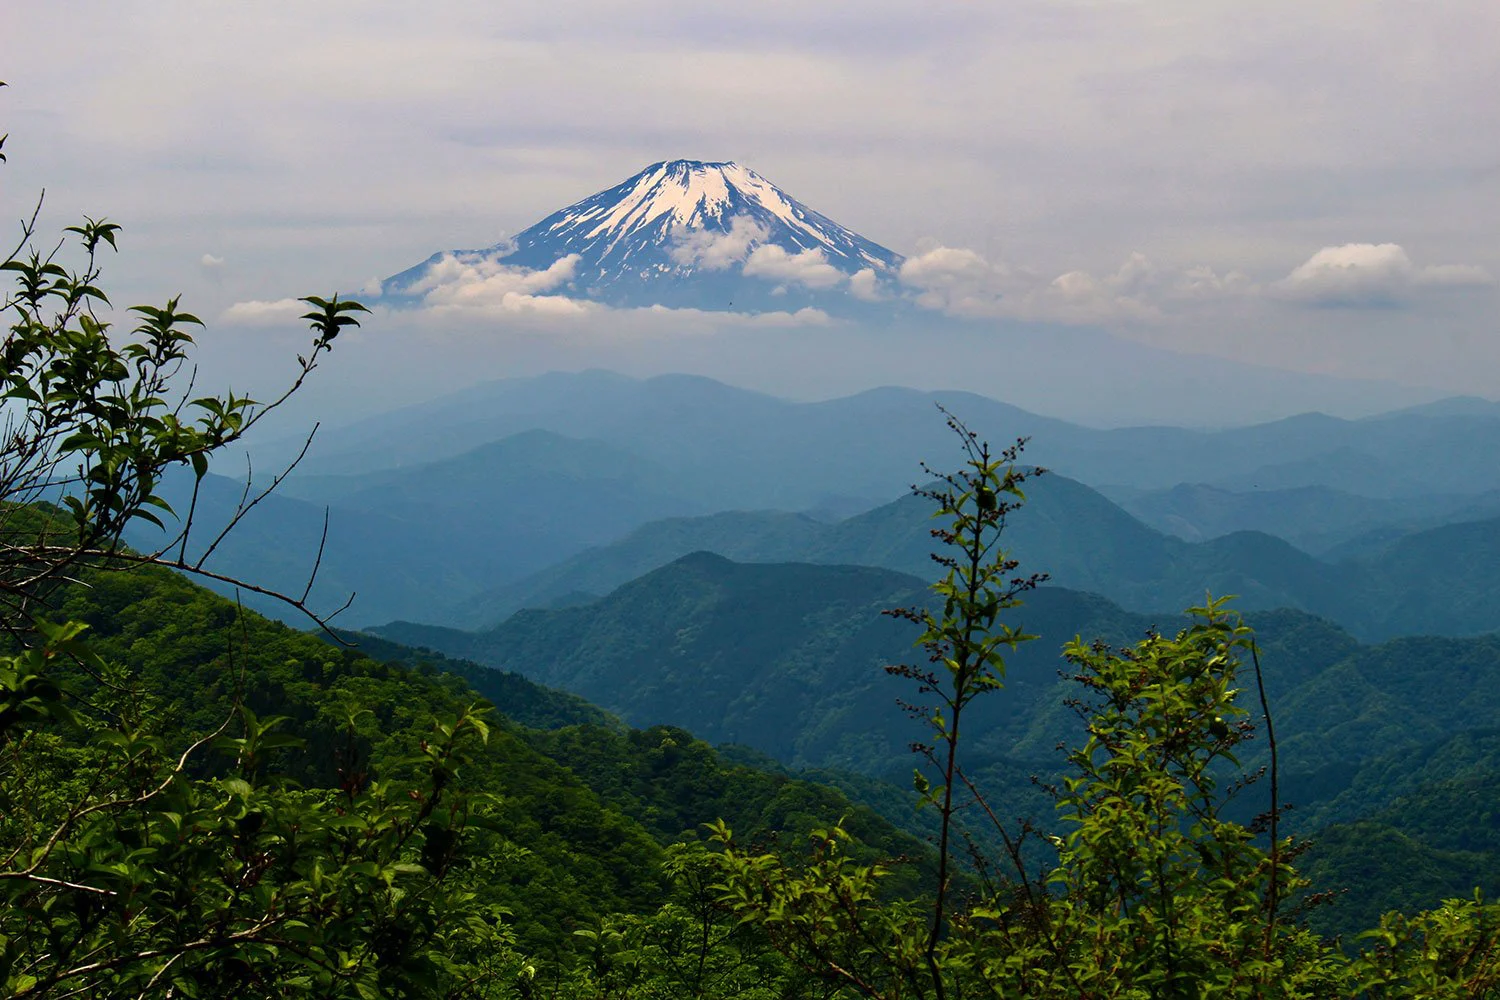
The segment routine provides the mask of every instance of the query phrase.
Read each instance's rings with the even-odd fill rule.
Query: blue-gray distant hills
[[[313,602],[324,611],[338,607],[352,592],[358,597],[340,624],[364,624],[399,617],[434,617],[500,582],[533,573],[591,546],[608,543],[646,522],[715,509],[681,488],[674,471],[599,441],[573,439],[534,429],[488,443],[466,453],[412,466],[348,476],[308,476],[296,481],[297,490],[276,491],[253,508],[214,553],[209,567],[292,595],[301,593],[322,547]],[[205,478],[197,500],[193,552],[201,552],[213,539],[210,527],[227,523],[244,494],[243,484],[212,473]],[[164,482],[164,495],[177,510],[186,511],[191,501],[191,473],[179,469]],[[139,548],[156,548],[164,536],[142,521],[131,530],[130,541]],[[258,610],[296,622],[302,617],[281,604],[249,599]],[[322,536],[327,509],[327,542]]]
[[[1500,559],[1500,518],[1465,522],[1405,534],[1337,562],[1319,559],[1264,531],[1237,531],[1194,543],[1150,528],[1084,484],[1053,474],[1034,480],[1027,488],[1028,503],[1013,516],[1006,541],[1026,572],[1048,572],[1054,584],[1098,594],[1133,612],[1171,614],[1203,600],[1205,594],[1234,594],[1241,609],[1295,608],[1336,621],[1362,639],[1377,641],[1403,634],[1470,634],[1500,629],[1500,595],[1490,585],[1492,560]],[[833,524],[783,512],[732,512],[648,523],[615,543],[586,551],[529,577],[485,591],[437,620],[474,629],[495,626],[522,608],[550,607],[592,601],[674,560],[701,550],[748,563],[788,562],[879,567],[926,579],[933,575],[930,505],[916,497],[907,497]]]
[[[830,520],[791,511],[723,511],[682,518],[672,514],[713,509],[686,479],[597,443],[530,431],[465,456],[383,474],[318,479],[302,485],[320,493],[319,503],[288,496],[270,498],[246,518],[239,538],[217,551],[210,569],[255,579],[287,592],[300,593],[315,555],[327,504],[330,530],[315,598],[327,609],[356,589],[360,597],[344,620],[349,625],[368,625],[396,618],[476,628],[498,623],[519,609],[587,603],[682,556],[703,550],[751,563],[786,562],[871,566],[927,578],[932,575],[929,508],[916,497],[902,498],[846,518]],[[1099,594],[1135,612],[1172,614],[1212,593],[1237,595],[1243,609],[1291,607],[1328,617],[1369,641],[1409,633],[1468,634],[1500,628],[1500,592],[1491,587],[1492,567],[1500,557],[1500,519],[1466,521],[1374,540],[1338,561],[1319,559],[1264,531],[1236,531],[1195,543],[1155,530],[1083,484],[1052,472],[1031,483],[1028,504],[1013,516],[1008,540],[1026,570],[1049,573],[1056,584]],[[228,481],[211,477],[199,504],[200,524],[226,520],[240,491]],[[154,529],[138,529],[134,544],[151,546]]]
[[[433,462],[533,429],[607,444],[690,476],[701,488],[727,497],[718,509],[770,507],[801,510],[827,495],[864,497],[870,506],[891,499],[917,479],[919,461],[945,465],[957,451],[935,407],[941,403],[994,443],[1029,436],[1027,459],[1103,490],[1152,491],[1200,482],[1242,494],[1320,486],[1382,501],[1444,494],[1472,496],[1500,488],[1500,410],[1455,413],[1422,408],[1352,420],[1311,413],[1222,431],[1153,426],[1098,429],[1042,415],[975,392],[885,387],[816,402],[791,401],[699,376],[676,374],[640,379],[598,370],[500,380],[321,432],[307,463],[321,474],[360,474]]]
[[[1246,531],[1200,543],[1185,542],[1147,527],[1088,486],[1051,473],[1027,484],[1028,503],[1012,517],[1007,539],[1024,572],[1046,572],[1061,586],[1101,594],[1134,611],[1176,611],[1202,600],[1205,590],[1240,594],[1246,607],[1299,607],[1343,621],[1352,610],[1351,592],[1359,589],[1361,574],[1322,562],[1269,535]],[[612,545],[586,551],[536,575],[486,593],[465,605],[454,619],[470,627],[493,626],[523,607],[542,607],[602,595],[673,560],[701,550],[751,563],[791,562],[879,567],[926,579],[933,576],[931,502],[909,496],[835,523],[822,523],[805,516],[775,512],[734,512],[648,523]]]
[[[320,435],[305,466],[246,520],[244,531],[216,554],[217,568],[299,593],[318,546],[325,506],[332,509],[319,596],[360,592],[345,622],[353,626],[403,619],[477,627],[492,624],[518,607],[597,597],[632,578],[700,548],[738,559],[858,563],[926,574],[924,513],[902,496],[922,475],[918,462],[949,468],[959,453],[934,404],[940,401],[994,442],[1030,434],[1026,458],[1052,469],[1015,523],[1012,539],[1029,567],[1142,612],[1173,611],[1210,590],[1241,594],[1249,606],[1289,605],[1333,617],[1366,638],[1417,630],[1458,634],[1500,628],[1486,558],[1500,558],[1500,420],[1490,408],[1467,406],[1349,421],[1314,415],[1219,432],[1163,428],[1098,430],[1047,418],[973,394],[890,388],[818,403],[794,403],[688,375],[638,380],[599,371],[496,383]],[[213,480],[198,523],[228,514],[241,489]],[[1358,454],[1362,478],[1350,479],[1337,454]],[[1419,593],[1400,584],[1407,577],[1447,582]],[[132,541],[148,546],[151,532],[142,527]]]

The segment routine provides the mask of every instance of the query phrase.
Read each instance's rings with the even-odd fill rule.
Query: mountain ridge
[[[1486,415],[1454,418],[1395,414],[1356,419],[1311,415],[1214,430],[1155,424],[1102,428],[1042,414],[987,395],[969,391],[885,386],[828,399],[798,402],[701,376],[661,375],[640,379],[592,368],[491,382],[384,414],[321,430],[311,461],[321,473],[354,473],[454,455],[501,437],[538,427],[576,438],[597,438],[659,461],[687,453],[717,455],[770,435],[774,445],[800,462],[808,451],[820,452],[808,465],[822,470],[837,462],[843,474],[881,468],[879,498],[911,484],[919,460],[934,458],[947,433],[933,406],[940,402],[994,443],[1030,436],[1028,458],[1097,487],[1166,488],[1185,482],[1260,485],[1261,470],[1276,470],[1279,488],[1321,484],[1355,492],[1349,483],[1319,477],[1329,453],[1352,446],[1374,462],[1355,470],[1361,485],[1378,485],[1376,496],[1407,492],[1412,486],[1396,457],[1424,453],[1428,491],[1471,494],[1500,486],[1500,420]],[[304,441],[301,437],[268,444],[256,461],[294,456]],[[1470,439],[1467,449],[1452,446],[1455,434]],[[1296,476],[1285,467],[1298,462]],[[740,506],[764,506],[760,499]]]
[[[1024,570],[1049,573],[1056,586],[1098,594],[1136,614],[1170,611],[1199,601],[1205,585],[1216,594],[1236,593],[1245,608],[1297,607],[1333,618],[1362,633],[1371,623],[1354,617],[1360,602],[1343,594],[1364,593],[1363,572],[1318,560],[1274,536],[1254,531],[1235,532],[1202,542],[1186,542],[1143,523],[1090,487],[1054,473],[1027,484],[1028,503],[1012,515],[1005,542]],[[801,515],[769,511],[728,512],[648,523],[616,542],[584,551],[528,577],[483,591],[442,618],[443,623],[491,628],[522,607],[548,606],[565,597],[576,602],[579,592],[600,596],[693,551],[706,550],[747,563],[796,562],[817,565],[865,565],[926,579],[932,575],[930,505],[917,496],[907,496],[829,525]]]

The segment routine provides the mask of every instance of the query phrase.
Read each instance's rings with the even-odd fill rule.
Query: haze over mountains
[[[1049,584],[1099,594],[1135,613],[1171,613],[1201,601],[1205,592],[1234,596],[1240,609],[1294,608],[1324,616],[1369,641],[1416,633],[1465,635],[1500,628],[1500,603],[1489,584],[1489,561],[1500,557],[1500,519],[1492,518],[1402,534],[1394,541],[1370,542],[1368,552],[1335,562],[1317,559],[1280,538],[1260,531],[1238,531],[1201,542],[1185,541],[1142,524],[1093,489],[1051,473],[1029,484],[1027,505],[1013,515],[1005,539],[1024,571],[1048,573]],[[730,512],[649,522],[611,545],[587,549],[538,573],[486,589],[424,620],[470,628],[491,628],[521,609],[590,602],[637,578],[693,553],[707,552],[749,563],[789,562],[879,567],[925,579],[933,575],[930,504],[917,497],[907,497],[832,524],[803,514],[772,511]]]
[[[657,163],[481,249],[442,249],[360,294],[403,331],[379,346],[387,361],[400,357],[405,376],[451,387],[471,383],[483,370],[522,371],[600,366],[648,374],[688,371],[805,397],[890,383],[957,387],[992,395],[1039,412],[1101,424],[1153,422],[1221,426],[1316,409],[1355,417],[1438,398],[1440,394],[1419,386],[1329,377],[1162,349],[1110,331],[1108,321],[1117,308],[1146,309],[1136,296],[1158,277],[1140,260],[1104,283],[1074,271],[1028,291],[1026,277],[968,251],[942,248],[905,255],[830,219],[740,163],[681,159]]]
[[[431,462],[531,429],[608,443],[648,460],[689,469],[703,490],[734,494],[743,508],[790,502],[828,492],[882,502],[911,484],[920,460],[945,456],[953,448],[934,406],[940,402],[996,442],[1029,436],[1028,460],[1099,487],[1120,486],[1150,490],[1192,481],[1255,490],[1326,486],[1384,499],[1415,493],[1472,493],[1500,487],[1500,410],[1455,411],[1419,408],[1352,420],[1311,413],[1225,430],[1199,430],[1157,425],[1099,430],[1031,412],[1012,403],[962,390],[929,391],[889,386],[817,402],[796,402],[681,373],[641,379],[593,370],[497,381],[319,432],[311,465],[318,474],[355,474]],[[269,461],[294,454],[301,438],[261,451]],[[1420,457],[1420,491],[1411,468]]]
[[[1491,409],[1469,406],[1402,412],[1354,422],[1314,415],[1216,433],[1157,427],[1100,431],[1042,417],[973,394],[886,389],[820,403],[793,403],[691,376],[636,380],[601,371],[499,383],[320,435],[306,461],[215,556],[220,570],[240,572],[299,593],[316,552],[327,506],[330,530],[315,594],[327,608],[358,592],[345,624],[368,625],[399,619],[472,627],[489,627],[521,607],[591,599],[695,550],[709,550],[737,560],[860,564],[929,575],[926,510],[904,493],[923,477],[921,460],[940,470],[958,455],[935,404],[940,401],[993,441],[1032,435],[1025,457],[1053,470],[1033,484],[1032,502],[1013,519],[1010,538],[1028,570],[1051,573],[1054,584],[1099,593],[1137,612],[1176,611],[1205,591],[1239,594],[1246,608],[1294,607],[1331,617],[1371,640],[1416,630],[1465,634],[1500,626],[1485,572],[1500,476],[1500,420]],[[200,509],[226,517],[243,489],[211,478]],[[1401,456],[1425,455],[1419,485]],[[1408,581],[1446,579],[1435,593]]]

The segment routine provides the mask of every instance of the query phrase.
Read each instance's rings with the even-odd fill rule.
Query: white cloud
[[[1110,321],[1152,319],[1160,315],[1159,307],[1147,297],[1156,291],[1158,275],[1153,265],[1137,251],[1129,257],[1116,272],[1101,279],[1081,270],[1070,271],[1056,277],[1044,287],[1027,290],[1010,301],[1008,313],[1014,317],[1068,323],[1105,323]]]
[[[728,232],[716,232],[702,229],[689,231],[683,230],[671,252],[671,257],[676,263],[688,266],[696,266],[713,271],[726,270],[732,265],[746,260],[754,249],[770,235],[766,228],[748,216],[737,216],[732,221]]]
[[[488,288],[481,291],[466,289],[470,293],[447,300],[429,301],[429,308],[436,312],[470,311],[486,315],[519,314],[531,314],[539,317],[580,318],[602,311],[602,307],[587,301],[560,295],[535,295],[514,291],[504,291]]]
[[[543,271],[509,266],[487,254],[449,253],[430,264],[420,278],[402,290],[402,294],[420,298],[423,309],[444,313],[473,313],[477,315],[510,315],[525,314],[544,317],[579,317],[601,310],[598,304],[557,294],[573,280],[579,258],[576,254],[561,258]],[[365,289],[366,294],[377,294],[381,282],[372,279]]]
[[[429,265],[423,276],[404,290],[407,295],[421,295],[428,305],[461,305],[467,302],[481,302],[514,293],[531,295],[555,289],[572,281],[580,256],[574,253],[561,258],[544,270],[510,266],[483,254],[462,254],[448,253]]]
[[[493,318],[534,321],[539,329],[563,326],[581,331],[581,322],[608,318],[607,328],[619,337],[638,338],[702,329],[754,326],[788,327],[831,324],[831,318],[820,309],[806,308],[758,313],[743,313],[671,308],[659,305],[622,309],[565,293],[576,274],[579,255],[568,255],[542,271],[510,266],[483,254],[445,254],[402,294],[419,298],[416,308],[398,308],[395,312],[461,321],[466,317],[480,323]]]
[[[298,319],[307,309],[306,304],[294,298],[285,298],[279,300],[269,301],[253,300],[234,303],[222,313],[221,320],[228,324],[252,326],[280,325]]]
[[[824,310],[806,307],[792,311],[784,310],[750,313],[667,307],[661,305],[621,308],[563,295],[533,295],[511,291],[500,295],[466,299],[462,304],[429,303],[417,312],[439,317],[471,317],[481,320],[502,316],[508,319],[531,319],[547,327],[562,321],[578,329],[584,329],[577,321],[589,321],[587,327],[606,331],[611,338],[622,336],[645,338],[678,334],[696,329],[773,327],[828,326],[834,322]],[[606,318],[607,324],[594,322]]]
[[[1132,252],[1115,271],[1101,275],[1078,268],[1048,279],[1036,272],[989,261],[972,250],[938,246],[906,260],[899,277],[918,305],[954,316],[973,318],[1006,318],[1065,323],[1154,323],[1176,314],[1206,320],[1203,308],[1217,309],[1220,322],[1230,302],[1244,304],[1272,299],[1325,307],[1375,307],[1402,304],[1419,296],[1454,289],[1488,288],[1496,282],[1481,266],[1458,264],[1418,266],[1399,244],[1353,243],[1323,248],[1280,280],[1262,284],[1240,269],[1219,270],[1203,264],[1182,268],[1162,268],[1140,251]]]
[[[903,261],[898,277],[901,284],[915,290],[915,300],[920,306],[953,315],[975,317],[999,314],[999,301],[1004,295],[1003,288],[1007,276],[1005,267],[992,265],[973,250],[938,246]]]
[[[1003,318],[1069,323],[1141,322],[1160,318],[1164,310],[1195,302],[1247,295],[1256,288],[1246,275],[1234,270],[1223,275],[1204,265],[1179,271],[1159,268],[1143,252],[1132,252],[1114,272],[1100,276],[1079,268],[1048,278],[1035,270],[991,262],[972,250],[939,246],[907,260],[900,271],[901,284],[911,290],[916,304],[954,316],[972,318]]]
[[[1145,292],[1158,280],[1159,276],[1157,269],[1141,251],[1133,251],[1122,264],[1115,274],[1106,279],[1106,283],[1111,290],[1123,295],[1133,295]]]
[[[879,277],[873,269],[865,268],[852,275],[849,280],[849,292],[854,298],[869,302],[880,301],[886,297],[882,292],[879,283]]]
[[[815,289],[827,289],[837,286],[846,279],[845,273],[828,263],[822,249],[809,249],[792,254],[776,244],[765,244],[756,248],[746,261],[743,271],[745,275],[798,284]]]
[[[833,324],[830,316],[822,310],[810,307],[804,307],[792,312],[777,311],[743,316],[743,322],[751,326],[793,327],[804,326],[827,326]]]
[[[907,258],[901,266],[900,275],[902,282],[920,287],[951,287],[987,279],[994,269],[986,260],[972,250],[937,246],[916,256]]]
[[[1063,299],[1081,300],[1105,294],[1105,287],[1091,275],[1083,271],[1071,271],[1058,276],[1047,286],[1047,290]]]
[[[1222,295],[1228,290],[1223,280],[1208,267],[1196,267],[1180,273],[1161,270],[1141,251],[1133,251],[1114,273],[1098,278],[1084,271],[1068,272],[1056,278],[1045,288],[1024,296],[1023,308],[1031,311],[1034,318],[1058,320],[1066,322],[1106,322],[1112,320],[1150,320],[1160,317],[1163,307],[1181,298],[1202,298],[1207,293]]]
[[[224,279],[224,270],[225,258],[208,253],[204,253],[199,260],[199,270],[201,275],[216,288],[221,287]]]
[[[1287,299],[1318,305],[1338,306],[1387,305],[1396,303],[1410,290],[1416,270],[1405,250],[1397,244],[1350,243],[1322,248],[1273,286],[1275,293]]]
[[[1405,249],[1397,243],[1348,243],[1322,248],[1271,287],[1275,295],[1286,299],[1318,306],[1341,307],[1372,307],[1398,305],[1409,299],[1415,290],[1425,288],[1485,287],[1494,282],[1482,268],[1470,265],[1442,265],[1416,266]]]
[[[531,312],[547,315],[578,315],[588,310],[593,303],[545,293],[556,291],[572,281],[579,259],[576,252],[560,258],[544,270],[509,266],[479,253],[445,253],[406,291],[409,295],[422,295],[422,303],[430,309],[471,309],[498,313]]]

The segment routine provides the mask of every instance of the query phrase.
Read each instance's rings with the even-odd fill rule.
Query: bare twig
[[[297,455],[282,472],[275,476],[269,486],[247,504],[242,501],[234,516],[223,528],[204,552],[196,561],[193,568],[197,571],[218,546],[248,513],[275,490],[300,463],[307,453],[320,424],[315,424],[303,444]],[[249,489],[249,482],[247,478],[247,494]]]
[[[329,526],[330,509],[325,505],[322,530],[315,560],[300,600],[305,603],[313,587],[320,568],[326,545]]]
[[[1278,912],[1280,883],[1280,857],[1279,820],[1280,812],[1278,747],[1258,653],[1258,645],[1252,637],[1250,647],[1256,679],[1258,695],[1266,725],[1270,762],[1270,811],[1269,815],[1271,846],[1270,850],[1269,915],[1265,930],[1265,950],[1269,952]]]

